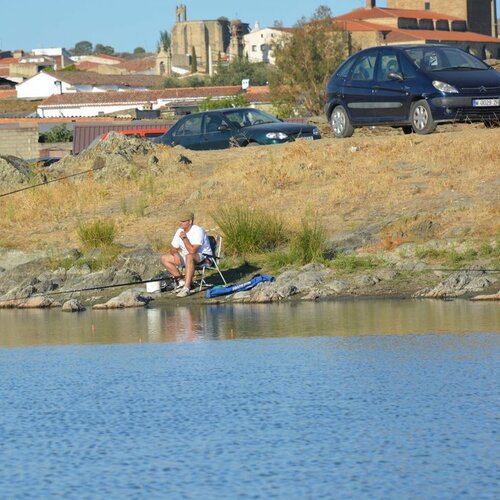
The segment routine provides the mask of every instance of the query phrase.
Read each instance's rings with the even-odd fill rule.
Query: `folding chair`
[[[218,261],[221,259],[222,239],[222,236],[219,235],[215,237],[209,235],[208,237],[212,252],[212,255],[208,254],[203,254],[205,257],[205,259],[194,267],[196,271],[201,271],[201,276],[199,288],[200,292],[204,286],[206,287],[210,286],[206,283],[205,276],[205,270],[216,270],[221,278],[225,286],[227,286],[227,283],[220,269]]]

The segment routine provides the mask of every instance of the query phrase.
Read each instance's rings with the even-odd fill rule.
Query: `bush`
[[[200,111],[203,111],[215,109],[219,109],[235,107],[247,107],[249,104],[249,102],[244,95],[235,95],[233,96],[216,100],[209,97],[202,101],[199,107]]]
[[[54,127],[49,131],[40,135],[39,141],[43,143],[71,142],[73,140],[73,136],[72,132],[67,129],[65,123]]]
[[[290,252],[292,261],[303,265],[312,262],[322,261],[324,257],[324,253],[327,243],[327,239],[325,229],[316,215],[311,217],[307,217],[302,220],[302,227],[298,234],[294,236],[291,242]],[[313,220],[312,224],[309,219]]]
[[[245,207],[224,207],[215,212],[210,214],[220,228],[225,238],[224,243],[228,253],[243,256],[254,253],[263,252],[275,249],[286,241],[285,228],[282,220],[276,216],[251,210]]]
[[[89,249],[109,247],[113,245],[116,234],[116,229],[114,223],[100,220],[96,220],[91,222],[78,224],[77,233],[84,249]]]
[[[380,266],[380,261],[373,257],[369,256],[360,256],[352,254],[348,255],[344,254],[339,254],[334,260],[331,265],[332,268],[342,271],[349,272],[353,272],[357,270],[374,268]]]

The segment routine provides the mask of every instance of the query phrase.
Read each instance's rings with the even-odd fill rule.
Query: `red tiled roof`
[[[210,97],[223,97],[235,95],[241,91],[241,86],[220,86],[218,87],[202,87],[172,88],[159,90],[145,91],[128,91],[94,92],[69,93],[50,96],[41,103],[42,107],[88,106],[126,104],[131,106],[140,105],[161,100],[177,100],[202,99]],[[269,92],[268,86],[262,87],[253,87],[249,88],[246,95],[252,101],[259,101],[266,100]]]
[[[386,37],[386,41],[391,43],[402,42],[413,42],[416,40],[451,41],[494,43],[500,43],[500,39],[477,33],[468,31],[464,32],[459,31],[455,31],[412,29],[402,29],[387,25],[358,20],[347,20],[336,23],[338,26],[345,30],[353,32],[366,31],[385,31],[390,33]]]
[[[147,57],[129,60],[127,60],[116,66],[124,69],[131,72],[138,72],[150,70],[155,68],[156,61],[156,57],[152,56],[153,57]]]
[[[94,54],[91,56],[105,59],[109,59],[107,60],[113,61],[122,62],[126,60],[126,59],[115,56],[104,54]]]
[[[0,59],[0,66],[13,64],[17,64],[21,58],[18,58],[11,57],[7,58],[4,58]]]
[[[417,40],[436,41],[470,42],[496,43],[500,43],[500,39],[493,37],[469,31],[465,32],[455,31],[429,30],[418,29],[414,30],[398,29],[392,29],[385,39],[389,42],[405,42],[403,41],[413,42]]]
[[[99,65],[98,63],[87,61],[76,62],[75,65],[76,67],[81,70],[91,70],[96,69]]]
[[[406,17],[406,18],[429,19],[437,20],[440,19],[444,19],[452,21],[455,20],[463,20],[460,18],[432,11],[409,9],[393,9],[376,7],[371,9],[360,8],[336,17],[337,20],[356,20],[380,18],[386,18],[390,17],[395,18]]]
[[[9,76],[10,72],[9,68],[7,67],[4,68],[0,67],[0,76],[5,77],[5,76]]]

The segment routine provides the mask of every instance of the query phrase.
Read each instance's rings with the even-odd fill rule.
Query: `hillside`
[[[79,222],[97,218],[113,218],[119,227],[118,241],[128,248],[149,244],[155,248],[166,247],[176,223],[175,214],[178,208],[189,207],[195,211],[198,222],[211,231],[218,231],[210,214],[222,206],[244,205],[278,215],[292,228],[298,228],[303,217],[316,218],[324,224],[333,247],[358,248],[371,251],[392,250],[407,242],[477,246],[497,238],[500,230],[500,178],[499,174],[500,128],[488,129],[481,125],[452,125],[430,136],[406,135],[391,129],[357,131],[352,138],[344,140],[326,138],[315,142],[298,141],[287,145],[236,149],[214,152],[197,152],[155,145],[141,140],[112,137],[110,142],[48,168],[43,171],[48,179],[94,168],[92,173],[0,198],[0,247],[26,250],[71,248],[79,246],[76,229]],[[5,180],[0,189],[2,193],[27,185],[5,182],[9,177],[0,175]],[[184,165],[183,156],[193,163]]]

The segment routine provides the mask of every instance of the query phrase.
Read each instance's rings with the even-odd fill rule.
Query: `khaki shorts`
[[[197,263],[198,263],[202,262],[205,258],[204,254],[198,253],[193,255],[196,262]],[[179,254],[181,261],[181,266],[184,267],[185,267],[185,257],[184,255],[179,253]]]

